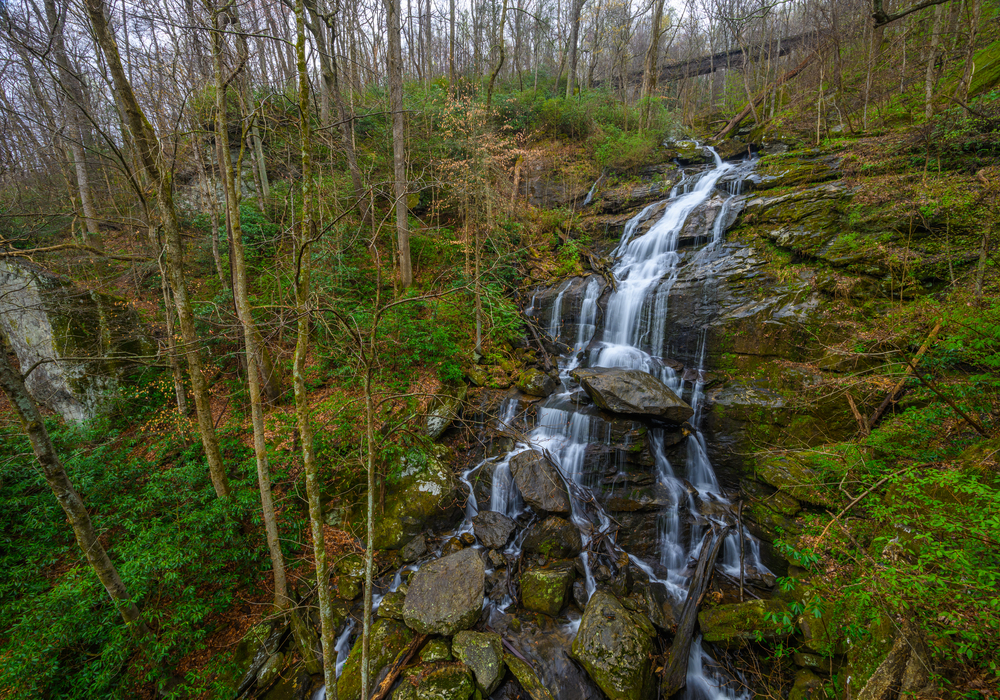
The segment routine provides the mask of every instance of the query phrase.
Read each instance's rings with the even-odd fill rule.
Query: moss
[[[573,569],[567,566],[553,566],[549,568],[533,568],[526,571],[520,577],[522,605],[529,610],[553,616],[557,615],[568,601],[569,594],[575,577]]]
[[[798,500],[818,506],[835,509],[843,505],[844,497],[829,484],[838,482],[849,470],[863,466],[864,456],[859,447],[851,444],[836,444],[813,449],[759,456],[754,467],[757,478]]]
[[[532,700],[555,700],[549,691],[541,682],[530,666],[525,662],[509,653],[505,653],[504,658],[505,663],[515,677],[522,688]]]
[[[782,600],[753,600],[748,602],[717,606],[703,610],[698,615],[699,624],[705,641],[715,643],[730,643],[736,641],[751,641],[759,639],[773,639],[789,635],[792,620],[791,611]]]
[[[383,618],[375,621],[371,633],[369,668],[370,677],[374,677],[406,648],[413,639],[413,632],[400,622]],[[359,700],[361,693],[361,648],[362,640],[360,635],[352,649],[337,684],[337,695],[340,700]]]

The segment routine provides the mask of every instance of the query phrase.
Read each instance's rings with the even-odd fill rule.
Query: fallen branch
[[[384,700],[388,695],[397,678],[404,668],[410,661],[428,639],[428,635],[421,635],[416,636],[410,643],[396,658],[389,668],[388,674],[377,687],[369,700]]]
[[[943,319],[938,319],[934,327],[916,354],[908,364],[903,376],[886,397],[867,422],[867,429],[871,430],[889,407],[898,401],[906,381],[914,371],[919,361],[929,348],[936,338],[943,324]]]

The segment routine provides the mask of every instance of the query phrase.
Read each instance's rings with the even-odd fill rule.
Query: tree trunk
[[[968,101],[968,93],[971,82],[973,70],[973,62],[981,17],[982,0],[970,0],[970,18],[968,38],[966,47],[963,73],[955,92],[955,98],[963,104]]]
[[[566,95],[567,100],[573,95],[577,67],[577,48],[579,32],[580,17],[585,0],[571,0],[570,34],[569,43],[569,64]],[[662,0],[658,0],[661,4],[662,8]]]
[[[664,0],[655,0],[653,7],[653,13],[650,31],[650,41],[645,57],[641,99],[642,107],[643,128],[649,128],[650,124],[651,105],[652,95],[656,88],[658,76],[658,64],[661,29]]]
[[[388,43],[387,62],[387,76],[392,117],[394,181],[394,188],[400,285],[404,290],[412,284],[412,271],[410,255],[407,196],[402,78],[402,61],[400,27],[400,11],[399,0],[384,0],[387,17]]]
[[[930,45],[928,53],[925,80],[925,116],[928,120],[933,116],[934,110],[933,98],[937,79],[937,72],[936,65],[941,34],[941,26],[944,13],[944,5],[936,5],[934,15],[934,20]]]
[[[123,112],[123,120],[131,132],[135,145],[137,158],[154,191],[165,236],[165,253],[171,285],[185,348],[200,433],[213,485],[218,496],[222,498],[229,496],[229,487],[215,431],[207,385],[203,375],[200,348],[183,268],[183,250],[178,219],[173,200],[172,180],[173,174],[169,163],[164,161],[161,145],[151,125],[141,108],[125,72],[114,36],[107,23],[105,0],[84,0],[95,38],[105,57],[108,70],[111,74],[117,100]]]
[[[98,577],[127,626],[134,631],[141,646],[145,649],[154,636],[130,596],[113,563],[102,545],[84,504],[72,484],[48,434],[39,409],[27,390],[20,373],[13,368],[3,347],[9,344],[0,330],[0,387],[14,409],[29,439],[45,479],[67,517],[79,546],[93,570]]]
[[[455,52],[455,37],[456,15],[456,0],[449,0],[449,43],[448,47],[449,73],[449,92],[453,97],[456,93]]]
[[[508,0],[503,0],[499,28],[496,35],[497,46],[499,52],[497,65],[491,74],[488,85],[486,107],[488,114],[490,110],[495,81],[505,61],[505,43],[503,35],[507,12]]]

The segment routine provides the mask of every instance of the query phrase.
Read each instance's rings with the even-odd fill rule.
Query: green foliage
[[[655,154],[658,140],[650,132],[642,131],[627,133],[609,125],[603,131],[603,135],[596,139],[595,158],[599,165],[617,171],[630,171],[649,163]]]
[[[240,205],[240,223],[243,235],[242,240],[249,254],[260,253],[273,248],[280,236],[280,227],[269,220],[265,215],[255,208],[247,205]],[[224,218],[219,229],[220,239],[225,241],[227,237]]]

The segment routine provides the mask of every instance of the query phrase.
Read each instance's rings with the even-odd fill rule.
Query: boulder
[[[500,684],[504,676],[506,668],[502,641],[498,634],[463,631],[455,635],[452,641],[452,653],[472,670],[477,686],[484,696],[490,695]]]
[[[714,146],[715,150],[721,159],[728,160],[739,158],[746,158],[749,154],[749,146],[736,138],[731,138],[720,142]]]
[[[467,700],[475,693],[475,686],[470,669],[460,662],[440,662],[421,665],[408,671],[393,695],[393,700]]]
[[[582,549],[582,539],[578,528],[572,522],[556,516],[549,516],[544,520],[533,525],[526,535],[522,545],[523,551],[541,554],[551,559],[559,559],[576,556]]]
[[[403,609],[403,616],[407,626],[420,633],[450,636],[461,630],[470,628],[478,619],[482,610],[485,581],[485,569],[482,559],[474,549],[466,549],[424,565],[414,576],[409,585]]]
[[[615,413],[645,415],[651,416],[675,423],[683,423],[693,415],[693,409],[664,384],[653,376],[640,370],[613,368],[587,368],[575,370],[571,374],[580,384],[598,407]]]
[[[458,482],[451,467],[445,460],[448,453],[444,448],[437,447],[430,451],[412,450],[391,470],[399,476],[387,483],[383,511],[374,524],[374,545],[376,549],[398,549],[429,528],[450,526],[459,514],[459,499]],[[363,532],[365,525],[364,510],[360,504],[354,506],[345,514],[346,526],[356,532]]]
[[[525,609],[555,617],[570,599],[570,595],[575,576],[573,565],[567,565],[542,568],[530,568],[521,574],[520,581],[522,604]]]
[[[714,160],[710,153],[696,142],[692,140],[676,140],[665,144],[669,155],[674,158],[683,165],[693,165],[710,163]]]
[[[517,382],[517,386],[523,393],[539,397],[547,397],[555,391],[556,387],[556,383],[550,376],[538,369],[531,368],[522,372],[519,377]]]
[[[409,541],[400,551],[400,556],[403,562],[410,563],[415,561],[424,556],[427,552],[427,548],[425,535],[421,533]]]
[[[789,691],[788,700],[809,700],[815,697],[819,697],[823,695],[822,688],[822,680],[814,673],[807,669],[801,669],[795,675],[792,689]]]
[[[830,481],[839,482],[839,475],[845,472],[849,466],[857,466],[852,462],[842,468],[841,462],[833,449],[817,449],[790,453],[779,453],[771,455],[761,455],[754,466],[757,478],[796,500],[830,509],[837,510],[843,505],[844,499],[839,493],[828,485]],[[838,475],[837,480],[825,475],[824,472]]]
[[[425,644],[419,655],[420,660],[425,663],[432,663],[452,660],[451,650],[447,639],[439,638],[431,640]]]
[[[380,617],[388,618],[401,621],[403,618],[402,611],[405,599],[405,594],[400,591],[386,593],[380,602],[376,613]]]
[[[773,639],[787,636],[791,631],[792,619],[790,610],[782,600],[771,600],[752,600],[741,603],[721,605],[699,611],[698,618],[704,641],[715,643],[727,643],[739,640],[751,641],[759,639]]]
[[[38,403],[57,413],[70,423],[83,424],[97,416],[108,402],[128,380],[136,365],[133,357],[156,354],[156,343],[144,327],[139,315],[128,302],[96,292],[75,287],[68,281],[25,262],[9,260],[0,261],[0,327],[8,339],[22,369],[34,368],[25,379],[26,387]]]
[[[372,625],[371,632],[369,670],[370,678],[374,678],[408,646],[414,637],[413,633],[403,624],[395,620],[380,618]],[[360,634],[349,655],[337,684],[337,700],[359,700],[361,696],[361,653],[362,640]]]
[[[590,599],[572,647],[572,656],[581,663],[592,679],[611,700],[642,700],[651,696],[654,690],[654,678],[651,666],[652,643],[656,633],[651,623],[644,616],[628,611],[612,594],[599,590]]]
[[[454,396],[437,396],[431,404],[426,420],[426,434],[432,440],[437,440],[458,416],[467,393],[467,386],[463,384],[457,391]]]
[[[489,549],[501,549],[505,547],[516,526],[514,521],[501,513],[493,511],[482,510],[473,519],[473,524],[475,535],[483,546]]]
[[[510,470],[517,486],[525,502],[538,511],[547,513],[568,514],[572,511],[568,490],[559,472],[545,457],[541,452],[530,450],[516,455],[510,461]]]

